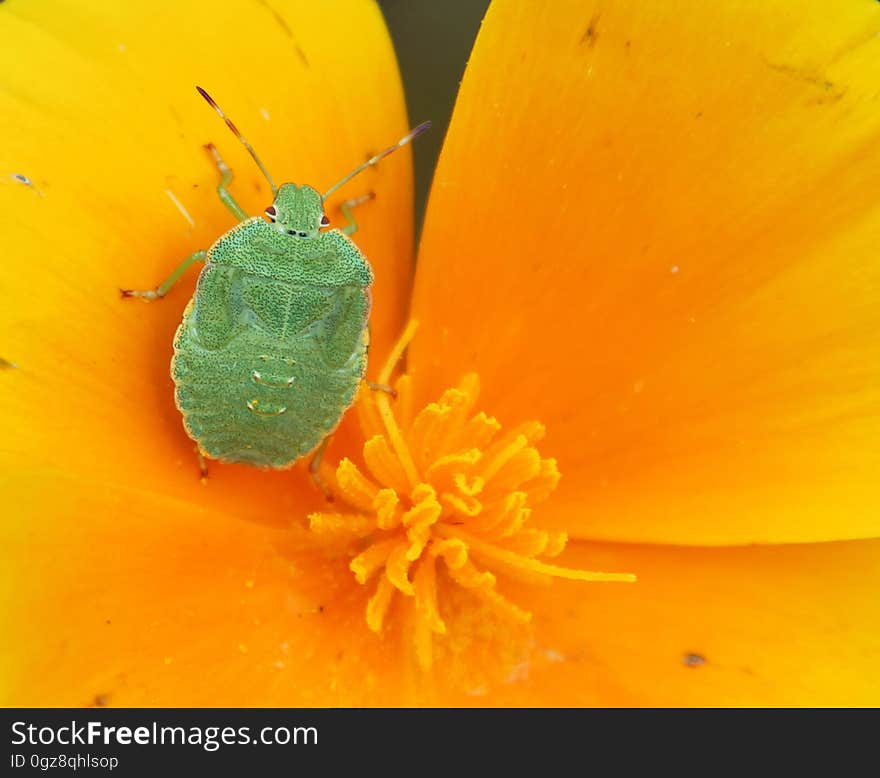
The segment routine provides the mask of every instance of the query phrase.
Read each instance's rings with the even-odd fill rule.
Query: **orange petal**
[[[534,650],[509,681],[467,694],[443,693],[442,704],[568,706],[876,706],[880,701],[880,598],[880,540],[788,546],[704,549],[678,547],[570,544],[560,563],[568,566],[638,570],[639,580],[633,585],[592,584],[585,586],[559,581],[540,589],[499,577],[498,592],[534,615]]]
[[[406,698],[407,681],[399,669],[405,658],[394,643],[383,642],[365,628],[363,617],[369,592],[354,582],[344,560],[286,552],[287,533],[141,491],[59,476],[52,471],[21,471],[0,480],[9,516],[0,530],[0,585],[4,602],[0,619],[3,635],[14,636],[0,656],[0,704],[7,706],[86,706],[99,700],[112,706],[282,706],[395,704]]]
[[[7,706],[90,705],[98,698],[112,706],[534,705],[874,705],[880,701],[879,644],[880,541],[727,549],[570,545],[559,562],[570,567],[638,570],[639,582],[628,586],[556,582],[540,588],[498,576],[498,594],[533,616],[534,646],[525,664],[504,683],[462,689],[452,665],[437,661],[432,677],[413,672],[413,656],[389,635],[380,640],[362,622],[372,587],[356,585],[342,560],[287,551],[286,534],[209,510],[196,513],[185,503],[129,489],[81,482],[46,471],[22,471],[0,482],[13,519],[2,525],[0,579],[5,605],[0,611],[1,634],[15,636],[0,657],[0,704]],[[472,673],[488,668],[470,664]]]
[[[413,314],[422,324],[408,363],[426,393],[477,367],[484,382],[481,404],[506,424],[538,417],[549,431],[541,452],[557,457],[564,477],[552,503],[558,526],[574,536],[694,544],[725,544],[858,538],[880,534],[880,205],[880,110],[880,4],[868,2],[703,3],[695,0],[666,4],[574,0],[551,3],[493,3],[469,63],[433,187],[418,265]]]
[[[283,524],[323,505],[319,494],[300,474],[259,472],[244,466],[214,466],[207,488],[200,487],[192,442],[185,435],[173,398],[169,370],[172,337],[199,271],[194,267],[164,301],[148,305],[119,298],[119,287],[152,288],[192,251],[207,247],[235,221],[216,196],[217,170],[201,145],[213,141],[235,174],[231,190],[250,214],[260,214],[272,198],[250,157],[195,91],[196,82],[209,90],[252,143],[277,180],[327,186],[406,131],[407,119],[396,62],[379,8],[366,0],[343,0],[333,6],[346,25],[330,24],[324,7],[301,0],[273,3],[195,1],[164,6],[49,1],[38,4],[14,3],[0,8],[0,63],[5,87],[0,92],[0,227],[10,264],[0,285],[4,301],[0,315],[0,356],[19,366],[0,375],[0,407],[6,420],[0,470],[15,462],[78,473],[96,481],[120,483],[256,520]],[[373,190],[377,199],[359,207],[357,241],[371,260],[376,273],[371,354],[380,361],[401,328],[411,269],[412,200],[409,150],[402,151],[356,179],[333,197],[328,213],[334,226],[342,225],[338,201]],[[10,178],[12,172],[29,176],[34,189]]]

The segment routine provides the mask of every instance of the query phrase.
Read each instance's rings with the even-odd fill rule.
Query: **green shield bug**
[[[343,202],[342,211],[347,223],[340,229],[330,229],[323,205],[326,198],[349,180],[428,129],[430,122],[421,124],[391,146],[362,163],[323,193],[310,186],[286,183],[278,188],[253,148],[204,89],[196,88],[243,144],[272,188],[273,200],[263,216],[249,217],[228,190],[233,175],[211,143],[207,147],[219,169],[218,197],[240,221],[209,248],[190,255],[154,290],[122,290],[122,296],[152,300],[161,299],[195,261],[206,263],[174,339],[171,373],[175,386],[175,400],[188,434],[196,442],[200,456],[225,462],[240,462],[263,468],[286,468],[309,453],[314,453],[311,471],[318,484],[317,463],[327,441],[352,403],[366,370],[373,269],[351,237],[358,227],[351,210],[373,194]]]

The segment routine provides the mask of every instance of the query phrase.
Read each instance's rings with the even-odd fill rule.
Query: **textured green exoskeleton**
[[[283,468],[320,447],[350,407],[366,371],[372,270],[365,256],[348,236],[357,228],[350,209],[372,195],[342,204],[348,223],[343,229],[330,229],[323,205],[327,196],[359,172],[406,143],[429,126],[425,123],[342,179],[322,195],[315,188],[288,183],[277,188],[252,148],[204,90],[198,89],[248,149],[270,183],[275,196],[264,217],[248,217],[226,189],[233,176],[213,146],[208,146],[221,172],[220,198],[241,221],[206,250],[189,256],[162,285],[151,291],[123,291],[123,295],[154,299],[162,297],[193,261],[206,261],[175,337],[171,373],[176,387],[175,396],[186,430],[205,457],[272,468]]]
[[[367,354],[366,326],[370,305],[369,290],[374,277],[367,261],[355,244],[337,229],[319,235],[317,228],[323,214],[320,195],[314,189],[287,184],[279,188],[274,207],[279,217],[273,226],[260,218],[249,219],[226,233],[211,247],[194,296],[175,337],[171,373],[176,385],[176,401],[189,434],[209,458],[282,468],[313,450],[335,427],[352,401],[366,370]]]

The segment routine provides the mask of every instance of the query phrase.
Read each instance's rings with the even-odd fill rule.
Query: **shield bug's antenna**
[[[322,195],[322,199],[326,200],[330,195],[358,174],[367,168],[376,164],[381,160],[396,150],[402,147],[427,130],[431,127],[431,122],[427,120],[413,129],[396,143],[380,152],[362,164],[357,167],[333,185]]]
[[[277,193],[277,188],[271,176],[251,145],[208,93],[199,86],[195,87],[200,94],[225,122],[228,127],[248,151],[266,179],[269,183],[273,194]]]

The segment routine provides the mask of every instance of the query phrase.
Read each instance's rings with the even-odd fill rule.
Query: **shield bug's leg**
[[[205,149],[211,154],[220,173],[221,178],[220,182],[217,186],[217,192],[220,199],[239,221],[245,221],[248,217],[246,211],[240,206],[228,190],[233,178],[233,172],[226,164],[213,144],[210,143],[205,145]]]
[[[200,480],[203,486],[207,484],[208,472],[208,467],[206,458],[200,449],[196,445],[196,453],[198,461],[200,473]]]
[[[386,393],[393,399],[397,399],[397,390],[387,383],[367,380],[365,380],[367,387],[372,391],[380,391]],[[371,330],[369,322],[365,330],[366,334],[366,345],[368,349],[371,336]]]
[[[380,391],[386,393],[396,400],[397,392],[394,388],[387,384],[373,381],[367,381],[366,383],[369,389],[373,391]]]
[[[322,194],[322,198],[325,202],[331,194],[364,170],[375,165],[390,154],[407,144],[431,127],[431,122],[427,121],[414,128],[397,142],[383,150],[355,168],[341,179],[334,184]],[[341,231],[349,237],[356,232],[358,227],[357,223],[350,209],[376,196],[371,192],[361,197],[347,200],[342,203],[341,209],[346,221]]]
[[[342,213],[346,220],[346,224],[341,228],[343,233],[348,236],[352,235],[358,230],[358,225],[354,217],[352,209],[363,203],[375,198],[374,192],[369,192],[359,197],[346,200],[340,206]]]
[[[328,445],[332,436],[328,435],[319,445],[312,456],[309,465],[309,472],[313,481],[322,492],[328,502],[334,502],[334,497],[328,486],[321,477],[319,471],[322,459]]]
[[[164,297],[173,286],[182,276],[191,265],[198,261],[205,261],[207,254],[206,250],[201,250],[192,254],[182,261],[165,280],[154,289],[150,290],[144,290],[120,289],[122,298],[133,297],[138,297],[144,300],[149,301]]]

